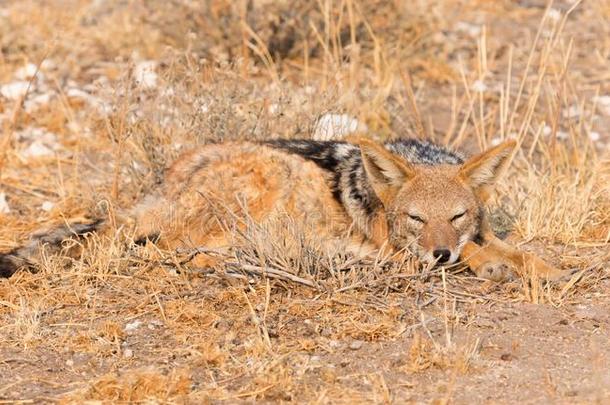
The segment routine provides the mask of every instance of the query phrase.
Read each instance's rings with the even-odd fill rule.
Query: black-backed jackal
[[[203,146],[183,154],[168,170],[163,189],[145,199],[128,214],[140,241],[151,240],[165,248],[200,246],[219,249],[229,243],[229,232],[222,219],[246,214],[256,222],[264,222],[286,215],[309,230],[324,244],[347,238],[349,251],[362,256],[383,249],[389,253],[410,251],[424,261],[451,264],[460,258],[480,277],[495,280],[503,280],[513,275],[515,269],[535,270],[542,277],[555,278],[563,274],[533,255],[519,251],[497,238],[490,229],[485,216],[484,204],[498,176],[515,148],[514,140],[503,143],[467,160],[460,155],[426,141],[411,139],[399,139],[381,144],[362,138],[351,141],[276,140],[264,142],[221,143]],[[55,244],[71,234],[81,234],[101,228],[103,223],[99,221],[91,224],[79,224],[69,232],[59,229],[34,239],[26,246],[0,256],[0,274],[9,275],[29,261],[41,243]],[[199,265],[211,264],[211,257],[198,256]]]

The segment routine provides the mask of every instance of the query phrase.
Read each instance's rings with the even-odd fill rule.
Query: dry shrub
[[[134,370],[122,375],[110,374],[100,378],[83,391],[71,393],[62,398],[60,402],[67,404],[98,400],[116,402],[148,402],[152,403],[165,402],[184,402],[191,388],[191,378],[188,372],[184,370],[176,370],[166,375],[157,371],[147,370]]]
[[[210,339],[206,339],[194,346],[197,356],[195,361],[195,365],[200,365],[206,367],[215,367],[222,368],[226,361],[228,356],[226,352],[217,344]]]
[[[451,371],[457,374],[465,374],[471,370],[477,355],[479,343],[477,340],[474,344],[466,345],[458,345],[454,343],[442,346],[420,333],[415,333],[407,354],[405,364],[401,366],[402,370],[408,373],[420,373],[432,368]]]
[[[41,301],[28,301],[25,297],[20,297],[17,303],[4,303],[4,306],[8,309],[3,317],[4,329],[4,336],[3,340],[26,348],[41,342],[42,334],[40,327],[40,318],[43,313]]]

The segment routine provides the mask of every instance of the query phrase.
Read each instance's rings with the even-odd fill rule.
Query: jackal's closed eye
[[[425,221],[421,216],[414,214],[407,214],[410,219],[420,223],[425,223]]]
[[[451,222],[454,222],[458,220],[463,217],[466,213],[468,211],[464,211],[455,215],[451,218]]]

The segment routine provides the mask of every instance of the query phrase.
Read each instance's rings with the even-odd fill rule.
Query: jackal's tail
[[[49,249],[51,251],[56,251],[60,249],[64,241],[74,238],[81,238],[85,235],[99,231],[104,226],[106,221],[102,219],[97,219],[90,222],[82,222],[63,225],[44,232],[40,232],[31,236],[30,241],[23,246],[14,249],[7,253],[0,253],[0,277],[6,278],[12,276],[17,270],[25,268],[33,268],[36,256],[39,254],[41,248]]]

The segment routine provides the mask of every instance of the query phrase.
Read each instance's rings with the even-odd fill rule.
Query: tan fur
[[[264,223],[285,216],[297,221],[302,227],[326,242],[344,237],[350,227],[351,222],[342,207],[333,197],[331,191],[324,180],[324,171],[310,161],[253,143],[228,143],[220,145],[205,146],[182,156],[169,170],[164,189],[152,204],[145,203],[134,210],[138,234],[142,236],[159,233],[162,246],[169,248],[201,246],[212,248],[221,248],[231,245],[232,227],[243,228],[248,220]],[[200,256],[198,265],[211,264],[211,257]]]

